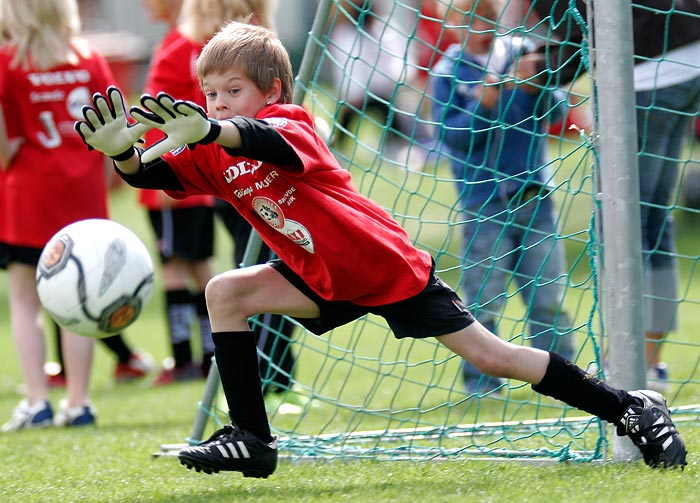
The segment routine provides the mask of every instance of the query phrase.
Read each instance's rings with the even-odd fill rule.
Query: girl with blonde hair
[[[82,106],[89,103],[92,95],[105,89],[115,81],[105,59],[80,34],[81,25],[76,0],[3,0],[0,4],[0,30],[2,37],[0,48],[0,112],[4,118],[0,135],[0,168],[5,172],[0,196],[3,255],[0,259],[0,267],[8,270],[11,323],[26,389],[26,396],[15,409],[9,421],[2,426],[2,432],[53,425],[75,426],[95,423],[95,414],[88,397],[94,341],[63,330],[62,339],[67,375],[67,395],[55,417],[48,399],[48,382],[44,372],[45,344],[42,322],[42,310],[35,285],[35,273],[41,251],[51,236],[67,224],[86,218],[107,218],[107,196],[103,157],[99,152],[87,151],[71,126],[81,115]]]

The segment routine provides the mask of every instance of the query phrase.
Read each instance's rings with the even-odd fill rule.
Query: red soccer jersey
[[[38,248],[42,248],[52,235],[65,225],[83,218],[107,218],[107,199],[104,157],[100,152],[88,151],[74,128],[75,121],[82,118],[81,106],[90,104],[94,92],[104,93],[107,87],[114,84],[114,79],[105,59],[96,52],[80,60],[76,66],[66,64],[47,70],[22,69],[21,65],[10,68],[14,52],[10,46],[1,46],[0,51],[0,101],[3,106],[9,137],[23,137],[24,142],[9,166],[4,178],[0,203],[5,206],[0,212],[4,217],[3,239],[8,244]]]
[[[379,205],[360,194],[353,185],[349,173],[341,168],[324,143],[315,132],[313,119],[303,108],[293,105],[273,105],[264,108],[257,116],[275,127],[302,160],[303,170],[297,170],[244,157],[232,157],[216,144],[180,149],[164,156],[185,188],[185,192],[168,192],[175,197],[193,193],[210,193],[228,201],[245,217],[277,255],[324,299],[350,301],[363,305],[382,305],[405,299],[422,291],[427,284],[432,262],[430,255],[415,248],[405,230]]]
[[[5,235],[7,224],[5,220],[6,216],[5,214],[6,212],[4,205],[4,178],[5,176],[3,167],[0,167],[0,243],[5,243]]]
[[[154,96],[161,92],[165,92],[178,99],[193,101],[206,109],[206,103],[196,73],[196,60],[204,45],[193,42],[181,34],[177,29],[173,29],[166,36],[154,54],[145,83],[145,92]],[[140,203],[149,210],[157,210],[163,207],[163,192],[156,190],[140,190],[139,199]],[[199,195],[167,202],[170,207],[181,208],[199,206],[212,206],[214,201],[212,196]],[[162,132],[154,129],[145,134],[146,146],[153,144],[162,138]]]

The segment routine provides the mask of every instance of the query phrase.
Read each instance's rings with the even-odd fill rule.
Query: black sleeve
[[[302,168],[302,162],[296,153],[274,126],[272,126],[264,121],[243,117],[236,117],[229,120],[239,129],[243,146],[237,149],[225,148],[226,152],[233,156],[241,156],[265,162],[298,168]]]
[[[115,170],[120,177],[129,185],[137,188],[182,191],[184,188],[168,163],[161,158],[159,158],[145,165],[141,165],[138,172],[134,174],[126,174],[122,172],[115,166]]]

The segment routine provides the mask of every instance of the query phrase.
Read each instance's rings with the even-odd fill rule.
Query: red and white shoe
[[[179,382],[191,381],[206,377],[203,373],[200,365],[194,362],[190,362],[181,367],[174,367],[174,361],[169,357],[164,363],[163,367],[160,373],[153,383],[154,386],[160,386],[173,384]]]
[[[133,352],[129,361],[125,363],[117,363],[114,372],[114,377],[117,382],[125,382],[144,378],[154,369],[154,363],[152,358],[149,354],[138,350]]]

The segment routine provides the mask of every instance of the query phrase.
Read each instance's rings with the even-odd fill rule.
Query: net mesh
[[[458,196],[465,186],[450,167],[451,156],[440,145],[446,131],[430,117],[435,104],[428,82],[432,70],[454,40],[452,31],[445,28],[438,1],[321,2],[322,29],[310,33],[307,52],[317,55],[307,76],[297,82],[305,106],[313,113],[340,163],[350,172],[359,191],[380,203],[406,228],[417,246],[433,254],[440,277],[462,294],[467,268],[479,268],[485,283],[498,272],[506,279],[497,295],[466,300],[478,317],[488,316],[497,335],[516,344],[532,344],[552,327],[530,330],[533,292],[554,283],[563,291],[559,302],[551,306],[556,320],[564,312],[569,320],[556,330],[555,336],[573,339],[572,359],[583,368],[604,369],[604,332],[600,305],[596,187],[595,112],[593,89],[605,93],[604,85],[589,75],[587,20],[569,4],[567,20],[584,31],[583,43],[571,44],[571,53],[581,55],[580,79],[563,87],[565,115],[536,134],[546,136],[546,161],[530,167],[533,173],[545,169],[548,191],[535,195],[535,203],[553,200],[556,232],[533,242],[560,242],[566,251],[563,271],[552,279],[505,269],[501,260],[518,251],[503,247],[488,260],[472,264],[465,256],[464,227],[483,225],[495,216],[465,211]],[[462,378],[461,360],[433,340],[396,340],[382,319],[369,316],[319,337],[297,326],[292,337],[270,325],[274,349],[260,354],[271,423],[280,440],[281,452],[293,458],[334,459],[362,458],[423,460],[460,457],[511,458],[588,461],[605,459],[609,439],[605,423],[536,393],[519,381],[504,381],[498,389],[485,393],[468,391]],[[678,298],[665,299],[680,306],[680,328],[668,335],[663,352],[672,370],[668,398],[678,414],[698,414],[695,406],[700,354],[698,343],[684,324],[683,311],[696,309],[699,297],[697,276],[698,254],[688,230],[698,223],[697,194],[683,188],[698,182],[696,153],[690,141],[679,158],[683,175],[668,209],[678,222],[678,252],[681,282]],[[523,38],[539,45],[553,41],[561,20],[553,16],[535,20],[529,2],[506,2],[494,29],[498,38]],[[483,117],[491,137],[524,125]],[[227,422],[221,397],[200,407],[218,423]],[[493,140],[492,155],[508,155],[509,144]],[[293,365],[280,365],[280,354],[293,355]],[[477,16],[464,19],[467,26],[481,19]],[[281,375],[290,382],[275,387]],[[544,121],[553,108],[540,111]]]

